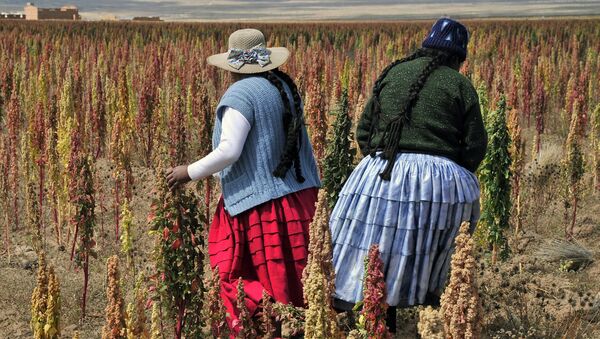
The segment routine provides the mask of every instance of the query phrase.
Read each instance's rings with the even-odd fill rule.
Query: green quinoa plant
[[[511,166],[512,162],[509,150],[511,142],[506,122],[506,98],[501,97],[496,110],[490,113],[486,124],[489,141],[486,155],[479,169],[479,177],[482,188],[482,211],[480,223],[485,233],[486,241],[492,251],[492,260],[495,264],[498,257],[505,259],[509,253],[505,232],[509,227],[512,204],[511,199]]]
[[[203,321],[200,316],[203,299],[203,288],[202,284],[203,270],[203,253],[201,249],[203,245],[202,235],[204,220],[198,206],[197,199],[192,195],[181,190],[169,191],[163,173],[158,171],[156,181],[157,185],[156,194],[149,219],[151,234],[155,236],[156,242],[154,253],[158,273],[153,280],[159,293],[161,302],[167,310],[175,314],[170,314],[175,320],[175,337],[179,339],[185,334],[186,338],[196,337],[200,338],[198,331],[203,327]]]
[[[351,132],[352,122],[349,113],[348,92],[345,87],[342,91],[341,97],[334,112],[335,120],[331,126],[329,136],[325,158],[323,162],[323,187],[327,193],[327,200],[330,209],[333,208],[340,192],[343,186],[353,169],[353,159],[356,152],[352,145],[352,137]]]

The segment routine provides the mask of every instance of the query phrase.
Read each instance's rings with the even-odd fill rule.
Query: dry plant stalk
[[[126,317],[124,309],[124,301],[120,289],[120,279],[118,265],[118,258],[116,255],[111,257],[107,261],[107,296],[108,302],[105,310],[106,314],[106,323],[102,331],[102,339],[127,339],[126,326]]]
[[[481,337],[482,323],[482,307],[476,282],[476,262],[474,256],[474,242],[472,238],[469,234],[469,222],[462,222],[459,233],[455,241],[456,245],[454,253],[451,260],[451,272],[449,282],[441,298],[441,310],[444,320],[444,330],[447,338],[452,339],[477,339]]]

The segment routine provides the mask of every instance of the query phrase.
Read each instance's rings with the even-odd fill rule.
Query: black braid
[[[305,181],[301,170],[299,153],[302,137],[301,128],[303,124],[302,110],[301,103],[301,99],[296,86],[290,77],[286,74],[276,69],[270,72],[265,73],[265,77],[277,88],[281,96],[284,106],[283,123],[285,130],[285,146],[279,163],[273,173],[274,176],[283,178],[294,164],[296,180],[301,183]],[[294,103],[295,115],[291,109],[290,101],[280,78],[291,88]]]
[[[372,123],[370,127],[369,135],[367,145],[367,150],[373,157],[378,149],[376,148],[372,148],[371,144],[373,136],[375,133],[375,129],[378,124],[381,111],[381,107],[379,99],[379,94],[383,88],[382,83],[385,78],[390,70],[399,64],[413,60],[423,56],[423,50],[419,48],[416,52],[409,56],[401,59],[396,60],[387,66],[382,72],[375,82],[372,93],[372,109],[373,119]]]
[[[392,120],[387,126],[377,148],[371,152],[372,156],[378,150],[383,150],[381,157],[387,160],[387,164],[383,172],[380,173],[380,177],[384,180],[388,181],[390,180],[394,162],[393,161],[398,152],[399,141],[404,125],[410,122],[412,110],[418,99],[420,91],[422,90],[429,76],[441,65],[448,65],[456,61],[456,57],[440,50],[428,49],[420,49],[411,56],[392,65],[396,65],[402,62],[415,59],[424,56],[430,56],[432,59],[423,70],[416,81],[410,86],[408,99],[399,115]],[[374,117],[377,116],[377,125],[380,114],[381,116],[381,107],[379,103],[379,96],[381,89],[381,82],[393,66],[386,69],[376,84],[373,92],[374,100],[378,103],[374,108]],[[372,125],[369,137],[370,140],[376,127]]]
[[[277,68],[273,72],[284,81],[291,90],[294,104],[294,113],[292,129],[293,129],[293,135],[297,135],[297,141],[294,162],[295,173],[297,180],[301,183],[305,181],[304,177],[302,176],[302,172],[300,164],[300,156],[299,152],[302,144],[303,144],[303,137],[302,128],[304,124],[302,100],[296,85],[289,75]]]

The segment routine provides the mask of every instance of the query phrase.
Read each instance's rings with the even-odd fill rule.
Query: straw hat
[[[266,43],[264,35],[261,31],[254,29],[243,29],[233,32],[229,37],[228,43],[229,47],[228,52],[214,55],[207,58],[208,64],[236,73],[249,74],[265,72],[276,68],[284,64],[287,60],[290,53],[288,49],[284,47],[276,47],[266,48]]]

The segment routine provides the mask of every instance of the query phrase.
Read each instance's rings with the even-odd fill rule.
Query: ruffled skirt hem
[[[371,245],[378,243],[384,265],[388,304],[392,306],[407,306],[424,303],[427,293],[441,294],[445,284],[455,237],[462,221],[470,221],[473,229],[479,217],[479,186],[476,177],[470,172],[448,159],[442,157],[422,154],[399,154],[396,159],[390,181],[382,181],[378,174],[385,168],[386,161],[378,157],[365,157],[353,172],[343,188],[330,220],[334,251],[333,256],[336,273],[336,298],[352,303],[362,300],[362,293],[364,269],[364,259]]]

